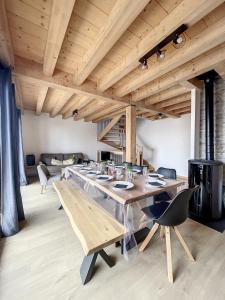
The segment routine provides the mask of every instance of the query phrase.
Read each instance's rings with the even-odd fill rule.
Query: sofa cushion
[[[53,158],[52,157],[51,164],[53,166],[62,166],[63,162],[60,160]]]
[[[75,163],[75,159],[73,158],[69,158],[71,159],[63,160],[62,162],[63,166],[67,166],[72,165]]]
[[[57,153],[53,154],[55,153],[44,153],[40,155],[40,161],[47,165],[47,166],[51,166],[52,164],[51,165],[52,158],[55,159],[62,161],[63,159],[63,154]]]
[[[84,158],[83,153],[66,153],[68,154],[63,154],[63,160],[65,160],[73,158],[74,160],[74,164],[76,164],[82,162]]]

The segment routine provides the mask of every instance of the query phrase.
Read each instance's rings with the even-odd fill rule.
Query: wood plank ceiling
[[[34,111],[38,114],[47,113],[52,117],[60,115],[64,118],[72,118],[74,110],[78,110],[78,115],[74,115],[74,120],[83,120],[96,122],[123,113],[128,105],[136,105],[137,113],[140,117],[155,120],[160,112],[167,117],[177,117],[190,112],[190,90],[194,87],[201,88],[201,83],[196,80],[196,76],[213,68],[224,77],[225,71],[225,2],[220,0],[142,0],[138,1],[126,0],[0,0],[0,60],[12,65],[18,104],[21,108]],[[184,34],[186,40],[183,47],[177,49],[170,43],[165,47],[166,55],[164,60],[158,61],[155,55],[148,59],[149,69],[140,71],[138,60],[183,23],[188,27]]]

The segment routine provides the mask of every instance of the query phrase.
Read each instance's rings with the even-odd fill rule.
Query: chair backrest
[[[46,185],[47,182],[50,175],[50,174],[47,168],[44,164],[41,164],[37,166],[37,169],[39,178],[41,185]]]
[[[182,223],[186,220],[188,216],[188,212],[189,202],[193,193],[200,188],[197,185],[196,187],[182,190],[182,191],[177,194],[174,198],[171,203],[165,211],[156,222],[160,224],[160,225],[171,226],[176,226]]]
[[[163,167],[159,167],[161,168],[158,168],[157,173],[162,175],[166,177],[171,179],[175,179],[177,178],[176,171],[175,169],[165,168]]]

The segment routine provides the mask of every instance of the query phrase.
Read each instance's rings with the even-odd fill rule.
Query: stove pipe
[[[206,155],[206,160],[214,160],[214,76],[211,74],[207,74],[209,75],[204,78],[205,90],[205,135]]]

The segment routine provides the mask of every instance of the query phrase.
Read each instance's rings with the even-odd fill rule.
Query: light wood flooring
[[[146,300],[170,299],[225,300],[225,235],[189,220],[181,226],[180,230],[197,260],[195,263],[189,261],[184,251],[173,234],[172,241],[172,249],[175,283],[170,285],[167,278],[165,248],[165,240],[160,240],[157,234],[148,248],[131,262],[126,262],[120,254],[119,249],[113,246],[107,247],[107,252],[116,258],[117,263],[111,270],[100,258],[97,263],[98,267],[95,276],[86,286],[82,286],[79,277],[79,269],[83,256],[82,249],[63,210],[58,211],[59,201],[55,192],[51,187],[41,196],[38,182],[22,188],[23,199],[26,216],[26,225],[16,236],[0,240],[0,300],[11,300],[49,300],[53,299],[60,300],[69,299],[84,300],[109,300],[113,299]]]

